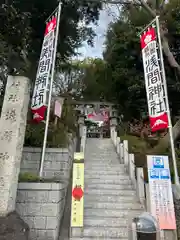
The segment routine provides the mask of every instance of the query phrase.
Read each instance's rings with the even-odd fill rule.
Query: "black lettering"
[[[35,85],[37,89],[45,88],[47,84],[47,79],[48,73],[44,73],[46,74],[40,75],[38,76],[36,80]]]
[[[156,115],[164,112],[165,111],[164,106],[164,99],[160,99],[160,97],[157,101],[153,101],[149,102],[150,111],[150,115]]]
[[[149,95],[149,99],[150,101],[154,100],[154,96],[157,96],[159,99],[161,95],[162,97],[162,94],[161,94],[163,90],[162,85],[163,84],[158,84],[154,86],[150,86],[148,90]]]
[[[44,103],[44,95],[45,89],[39,89],[41,90],[37,90],[34,95],[32,99],[32,107],[40,106],[40,105]]]
[[[153,54],[150,58],[145,61],[145,72],[148,73],[153,71],[155,67],[156,68],[159,66],[158,61],[158,60],[155,54]]]
[[[148,73],[147,74],[148,86],[150,86],[150,85],[158,83],[160,81],[161,81],[160,73],[158,68],[157,68],[152,71]]]
[[[43,58],[47,59],[48,57],[48,51],[49,53],[48,49],[49,51],[48,47],[43,47],[42,49],[42,53],[40,58],[40,62]]]

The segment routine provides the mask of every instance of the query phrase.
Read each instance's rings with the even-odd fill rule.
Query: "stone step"
[[[84,227],[83,233],[83,237],[97,238],[101,237],[105,239],[118,238],[116,239],[127,238],[128,236],[128,228],[124,227],[120,228],[119,227],[115,228],[99,227]],[[80,237],[78,232],[76,232],[76,229],[72,229],[72,236],[75,237]]]
[[[127,185],[132,184],[131,180],[129,179],[116,179],[118,180],[114,179],[94,179],[96,178],[92,179],[86,179],[86,176],[85,178],[85,186],[87,182],[87,184],[112,184],[114,185],[115,184]]]
[[[102,175],[114,175],[118,176],[124,174],[126,174],[125,169],[119,169],[115,171],[116,170],[104,170],[98,169],[100,170],[85,169],[85,174],[89,174],[89,172],[92,176],[96,176],[97,174]]]
[[[85,203],[88,202],[98,201],[100,204],[100,202],[104,202],[109,203],[107,202],[115,203],[134,202],[138,202],[138,200],[136,196],[118,196],[120,195],[116,196],[100,195],[92,195],[94,196],[89,195],[85,195],[84,197],[85,201]]]
[[[85,208],[96,209],[112,209],[112,210],[116,209],[120,210],[118,209],[131,210],[129,211],[133,210],[137,210],[142,209],[143,211],[144,207],[143,206],[136,202],[120,203],[111,203],[107,202],[109,203],[103,202],[97,202],[93,201],[95,202],[85,202],[84,205]]]
[[[107,160],[103,159],[101,160],[102,159],[95,160],[91,161],[93,160],[89,160],[85,159],[85,165],[87,162],[91,162],[92,166],[94,163],[97,163],[102,166],[104,165],[102,164],[108,165],[112,165],[112,167],[115,163],[117,165],[119,160],[114,158],[111,158],[114,160]]]
[[[79,238],[78,236],[78,238],[74,237],[72,238],[62,239],[65,240],[103,240],[106,238],[103,237],[99,237],[97,238],[95,237],[96,238],[92,237],[94,238],[90,237],[91,238],[87,237],[83,237]],[[121,238],[119,239],[122,240],[128,240],[128,238]],[[118,239],[116,238],[111,238],[111,240],[118,240],[119,238]]]
[[[89,195],[101,195],[116,196],[136,196],[136,192],[133,190],[127,190],[119,191],[112,189],[91,189],[91,191],[90,191],[86,189],[84,190],[86,196],[86,194]]]
[[[89,163],[85,163],[85,169],[88,168],[92,169],[93,170],[100,170],[98,169],[103,170],[117,170],[117,172],[120,168],[120,170],[123,169],[124,171],[124,166],[125,168],[124,164],[119,164],[121,163],[117,164],[110,165],[108,164],[98,164],[87,162]]]
[[[115,152],[113,153],[103,153],[101,152],[97,153],[97,152],[93,155],[90,151],[89,154],[86,150],[86,153],[85,153],[87,157],[85,158],[89,161],[88,162],[96,161],[98,162],[100,160],[113,160],[114,162],[114,159],[118,159],[119,155],[118,156]]]
[[[131,221],[133,218],[138,216],[144,211],[142,210],[133,210],[129,211],[129,210],[118,209],[114,210],[106,209],[97,209],[85,208],[84,211],[84,218],[88,217],[89,218],[93,218],[100,217],[104,218],[107,217],[114,218],[112,217],[121,218],[125,218]]]
[[[127,219],[121,218],[123,219],[117,218],[85,218],[84,221],[84,226],[99,227],[127,227],[129,223]]]
[[[107,189],[118,190],[126,190],[131,189],[129,190],[133,189],[133,186],[130,184],[127,185],[123,184],[100,184],[96,183],[98,184],[93,184],[86,182],[85,183],[85,190],[86,188],[88,192],[88,190],[91,191],[91,189],[104,189],[109,190]]]
[[[120,174],[122,175],[101,175],[99,174],[92,176],[90,172],[88,173],[86,173],[85,176],[85,180],[88,179],[96,179],[107,180],[105,179],[112,180],[118,180],[122,179],[121,180],[125,179],[129,179],[129,176],[125,173]]]

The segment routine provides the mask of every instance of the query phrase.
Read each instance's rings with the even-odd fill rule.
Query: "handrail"
[[[134,158],[134,154],[129,154],[128,144],[128,140],[121,141],[121,140],[117,135],[117,133],[114,126],[111,129],[111,138],[114,145],[118,154],[120,159],[120,163],[124,164],[132,182],[136,190],[137,196],[140,202],[144,207],[146,211],[150,211],[150,203],[148,185],[145,181],[144,176],[144,171],[142,167],[139,167],[141,168],[135,166]],[[173,231],[167,230],[163,230],[158,233],[163,233],[163,235],[160,239],[167,240],[176,240],[177,236],[176,231],[172,230]],[[174,190],[179,200],[180,198],[180,187],[176,193],[176,189]]]

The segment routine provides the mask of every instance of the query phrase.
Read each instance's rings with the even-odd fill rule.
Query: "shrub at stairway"
[[[166,145],[161,145],[161,147],[160,149],[159,144],[161,144],[161,138],[157,138],[153,139],[149,138],[148,140],[144,138],[139,137],[130,135],[125,135],[120,137],[122,141],[123,140],[128,140],[130,152],[135,154],[135,163],[136,167],[143,167],[144,169],[144,177],[146,181],[147,179],[147,164],[146,155],[150,154],[151,155],[160,154],[165,155],[169,155],[170,160],[171,158],[170,149],[168,145],[167,146],[165,149],[165,147]],[[180,152],[177,148],[176,150],[177,157],[177,161],[178,171],[180,175]],[[170,165],[172,181],[174,181],[174,173],[172,163],[172,161],[170,161]],[[153,144],[151,144],[151,141],[153,141]]]

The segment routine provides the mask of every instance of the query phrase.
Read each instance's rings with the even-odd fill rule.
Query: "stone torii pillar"
[[[16,194],[17,190],[19,173],[23,147],[24,141],[25,132],[29,99],[29,79],[25,77],[19,76],[9,76],[7,82],[4,100],[1,114],[0,125],[0,216],[5,216],[9,213],[15,211]]]
[[[110,117],[110,131],[111,137],[110,135],[111,139],[114,139],[114,134],[116,133],[117,121],[117,117]]]
[[[85,119],[84,115],[81,114],[78,119],[79,129],[79,134],[81,138],[84,134],[84,117]]]

